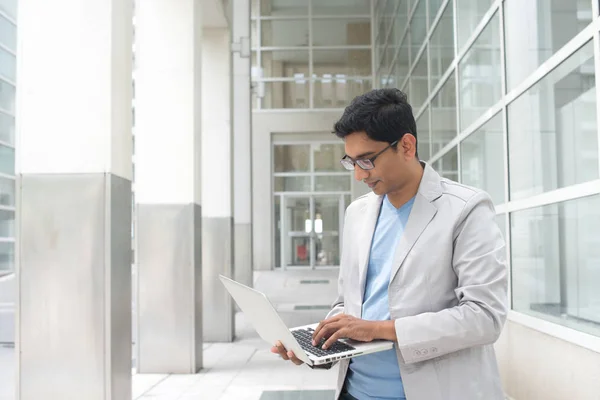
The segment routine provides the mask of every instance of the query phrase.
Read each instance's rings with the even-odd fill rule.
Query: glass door
[[[278,224],[281,264],[282,268],[295,267],[307,267],[313,269],[317,267],[339,267],[341,244],[341,232],[343,221],[343,214],[350,196],[342,194],[309,194],[305,195],[293,194],[281,194],[278,202],[280,209],[277,214],[280,218]]]

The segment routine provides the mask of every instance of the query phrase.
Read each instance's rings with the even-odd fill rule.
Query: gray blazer
[[[404,234],[397,246],[389,284],[389,310],[396,327],[397,337],[396,349],[407,400],[504,400],[493,344],[501,333],[507,314],[507,270],[505,242],[495,221],[495,211],[490,197],[484,192],[440,177],[429,165],[423,163],[425,170]],[[338,297],[329,316],[343,312],[360,318],[371,242],[383,197],[371,193],[357,199],[347,208],[343,236],[343,247],[339,279]],[[336,399],[338,398],[347,374],[348,360],[340,362]]]

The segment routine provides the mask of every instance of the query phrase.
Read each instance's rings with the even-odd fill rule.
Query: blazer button
[[[426,355],[428,354],[428,350],[426,349],[422,349],[421,351],[422,355]]]
[[[415,356],[421,356],[421,352],[419,350],[415,350],[414,353]]]
[[[437,353],[438,349],[436,347],[432,347],[431,350],[432,353]]]

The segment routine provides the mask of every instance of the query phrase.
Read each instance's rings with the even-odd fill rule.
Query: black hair
[[[382,89],[375,89],[354,98],[344,111],[343,116],[334,124],[334,132],[338,137],[343,138],[353,133],[364,131],[371,140],[392,143],[402,138],[405,133],[410,133],[417,139],[417,129],[411,106],[408,102],[406,94],[398,89],[394,88],[386,88]]]

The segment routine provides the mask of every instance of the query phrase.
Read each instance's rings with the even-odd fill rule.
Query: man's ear
[[[416,144],[416,140],[415,136],[409,133],[406,133],[402,138],[400,142],[400,145],[402,149],[403,154],[407,157],[411,158],[415,157],[417,150]]]

